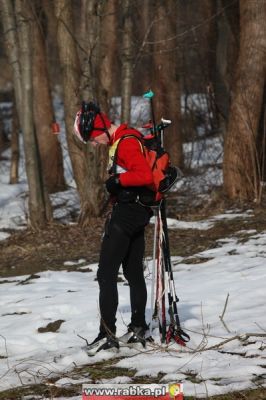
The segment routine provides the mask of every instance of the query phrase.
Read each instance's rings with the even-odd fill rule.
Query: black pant
[[[136,326],[146,327],[145,316],[145,310],[147,298],[147,293],[143,270],[144,242],[144,228],[148,223],[151,215],[149,210],[137,203],[119,203],[114,206],[110,221],[107,225],[103,239],[101,248],[99,264],[97,275],[100,290],[99,301],[101,317],[100,332],[111,332],[115,334],[116,330],[116,314],[118,302],[117,278],[120,265],[122,264],[124,276],[128,281],[130,289],[131,315],[131,323]]]

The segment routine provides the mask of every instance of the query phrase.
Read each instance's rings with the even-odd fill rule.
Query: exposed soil
[[[50,269],[50,270],[71,269],[63,265],[65,261],[76,261],[80,259],[84,259],[89,263],[93,263],[97,261],[102,231],[103,220],[97,219],[92,221],[89,228],[81,229],[77,224],[69,225],[64,225],[57,223],[50,224],[45,230],[39,231],[27,230],[15,232],[6,240],[0,243],[0,272],[3,277],[10,276],[30,274]]]
[[[77,261],[83,258],[84,264],[97,263],[104,222],[104,218],[92,219],[88,227],[82,228],[76,224],[65,225],[58,223],[51,224],[43,231],[34,231],[30,229],[13,232],[11,236],[4,241],[0,242],[0,267],[1,283],[5,282],[5,277],[20,275],[30,275],[27,279],[32,279],[37,277],[36,273],[46,270],[69,270],[78,269],[76,265],[68,266],[63,263],[67,261]],[[237,237],[239,241],[245,241],[254,233],[244,232],[252,229],[260,232],[266,229],[266,211],[264,207],[253,209],[253,216],[217,222],[213,228],[206,230],[191,230],[169,229],[170,246],[172,255],[185,257],[184,262],[191,263],[203,262],[196,256],[198,252],[218,246],[217,239],[226,238],[232,236]],[[56,378],[53,382],[13,389],[0,393],[0,399],[22,399],[26,396],[33,399],[44,395],[49,398],[78,395],[81,391],[80,385],[73,384],[65,388],[61,388],[54,385]],[[100,377],[108,379],[123,375],[131,377],[133,383],[159,383],[162,377],[135,377],[135,371],[118,369],[112,365],[112,361],[92,364],[72,372],[70,376],[75,377],[87,376],[96,380]],[[169,217],[185,220],[202,220],[216,214],[224,212],[224,208],[220,204],[206,208],[201,207],[192,211],[188,207],[184,208],[181,213],[169,202]],[[255,400],[261,400],[266,398],[265,388],[254,390],[232,393],[208,398],[220,400],[236,400],[240,399]],[[146,229],[146,256],[151,256],[153,239],[153,224]]]
[[[0,275],[3,277],[32,274],[46,270],[72,270],[78,268],[74,266],[66,266],[63,262],[83,259],[85,264],[96,263],[98,259],[100,246],[104,223],[104,218],[91,219],[89,226],[82,228],[77,224],[64,225],[59,223],[50,224],[45,230],[40,231],[26,230],[13,232],[9,238],[0,242]],[[262,207],[253,210],[254,215],[246,218],[239,218],[231,220],[218,221],[213,228],[207,230],[179,229],[169,229],[169,235],[171,251],[171,255],[176,256],[189,257],[203,250],[217,246],[217,239],[233,236],[237,233],[238,240],[246,240],[251,234],[238,232],[244,229],[247,230],[254,229],[259,232],[266,229],[266,210]],[[201,220],[217,213],[224,213],[222,208],[213,208],[194,210],[194,212],[178,214],[173,208],[169,207],[169,217],[185,220]],[[146,256],[152,256],[153,233],[154,225],[150,224],[146,230]]]
[[[118,376],[126,376],[131,378],[130,384],[159,384],[163,382],[163,374],[159,373],[156,377],[144,376],[135,376],[136,371],[133,369],[119,368],[112,365],[119,360],[116,357],[115,359],[107,360],[79,368],[77,368],[70,374],[66,374],[66,377],[78,380],[82,378],[86,380],[87,377],[88,382],[95,383],[103,379],[106,381],[113,379]],[[20,387],[1,392],[0,393],[0,400],[23,400],[26,398],[30,400],[45,398],[55,399],[59,397],[69,397],[81,395],[82,391],[81,384],[69,384],[64,387],[60,386],[56,386],[56,380],[63,378],[61,377],[49,379],[46,383]],[[257,389],[228,393],[223,395],[213,396],[209,397],[206,392],[206,399],[215,400],[265,400],[266,396],[266,389],[258,385]],[[185,396],[183,400],[194,400],[198,398],[193,396]],[[185,389],[185,381],[184,383],[184,391]]]

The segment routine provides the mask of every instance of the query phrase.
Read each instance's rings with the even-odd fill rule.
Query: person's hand
[[[105,182],[106,188],[108,192],[112,195],[117,195],[121,187],[119,179],[119,175],[111,175]]]

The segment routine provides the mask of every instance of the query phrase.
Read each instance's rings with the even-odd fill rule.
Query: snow
[[[137,376],[145,375],[156,376],[160,372],[166,373],[161,382],[176,381],[183,381],[186,395],[206,396],[206,389],[209,395],[224,393],[228,391],[254,387],[254,377],[264,373],[266,352],[265,338],[258,336],[266,329],[265,312],[266,294],[264,285],[266,274],[265,266],[266,248],[266,232],[249,237],[246,243],[238,243],[236,238],[218,243],[219,247],[202,252],[197,255],[208,260],[198,264],[183,264],[181,259],[174,267],[174,276],[179,297],[182,299],[179,310],[183,327],[190,333],[191,340],[185,349],[171,343],[166,352],[159,343],[158,330],[153,331],[156,343],[153,351],[149,348],[140,352],[123,348],[120,355],[131,355],[117,362],[116,366],[137,370]],[[7,358],[1,358],[0,369],[0,381],[1,389],[18,386],[22,382],[28,384],[46,377],[52,373],[57,374],[71,370],[76,365],[88,364],[113,357],[112,353],[104,352],[89,358],[84,347],[85,343],[79,336],[92,340],[97,333],[98,316],[98,285],[95,280],[97,264],[89,265],[93,272],[48,271],[37,273],[40,277],[29,281],[27,285],[18,283],[17,278],[7,278],[8,282],[0,284],[1,326],[0,355]],[[118,313],[118,335],[123,334],[130,319],[128,287],[119,282],[120,303]],[[64,321],[57,332],[38,333],[38,328],[59,319]],[[234,339],[217,349],[209,348],[237,335],[244,335],[249,333],[258,334],[245,340]],[[186,379],[192,370],[196,375],[200,383],[191,383]],[[226,328],[219,317],[223,311],[227,294],[229,298],[223,318]],[[152,268],[149,260],[146,279],[150,295],[150,278],[148,271]],[[81,259],[76,263],[77,267],[85,261]],[[19,276],[20,283],[28,276]],[[147,320],[150,312],[148,299]],[[70,261],[64,265],[74,265]],[[230,254],[231,250],[235,251],[234,255]]]
[[[131,101],[131,121],[127,122],[131,125],[137,127],[137,129],[142,130],[142,125],[148,122],[150,118],[150,101],[141,97],[137,96],[132,96]],[[112,97],[111,110],[112,119],[115,124],[120,124],[121,106],[121,97]]]
[[[118,355],[121,359],[109,352],[100,352],[94,357],[89,357],[85,348],[86,344],[82,337],[90,341],[96,337],[99,322],[98,287],[96,278],[97,264],[91,264],[85,259],[64,261],[64,267],[75,266],[76,271],[44,271],[40,270],[34,278],[22,283],[30,275],[0,278],[0,390],[41,382],[51,376],[61,377],[56,384],[61,387],[78,381],[67,374],[76,367],[114,357],[114,366],[135,369],[137,376],[149,375],[154,377],[163,372],[162,383],[183,381],[185,395],[204,397],[249,388],[256,388],[256,378],[265,378],[266,352],[265,340],[266,320],[265,262],[266,254],[266,231],[245,230],[245,220],[253,217],[253,211],[232,210],[201,221],[183,221],[168,218],[169,229],[192,229],[200,231],[211,229],[218,221],[228,221],[237,218],[243,220],[243,229],[232,236],[219,239],[214,247],[185,258],[173,256],[173,267],[177,293],[180,299],[179,310],[182,325],[192,338],[185,348],[172,343],[167,347],[160,344],[156,320],[153,325],[155,343],[140,351],[123,347]],[[27,187],[22,157],[20,171],[20,184],[10,186],[8,182],[10,152],[6,150],[0,164],[0,240],[8,239],[11,229],[24,229],[27,223]],[[71,185],[69,191],[52,195],[51,199],[56,209],[54,216],[65,223],[71,223],[70,213],[78,210],[79,204],[65,145],[63,114],[58,104],[57,113],[62,132],[59,140],[63,143],[67,182]],[[203,174],[207,186],[217,172],[221,184],[221,171],[215,167],[220,161],[220,140],[208,141],[205,148],[198,146],[196,153],[201,167],[212,164]],[[123,282],[119,282],[119,307],[117,317],[118,336],[123,334],[130,319],[129,290]],[[146,279],[148,291],[147,321],[150,317],[150,301],[152,261],[146,260]],[[64,321],[56,332],[39,333],[37,329],[57,320]],[[199,192],[199,177],[191,176],[184,179],[176,185],[192,185]],[[126,383],[133,379],[120,375],[108,383]],[[239,242],[238,234],[249,234],[248,240]],[[195,258],[202,262],[195,264],[187,264],[186,260]],[[193,154],[190,165],[195,169],[198,164]],[[187,145],[186,150],[190,152],[193,145]],[[138,116],[143,111],[140,105]],[[137,121],[137,114],[132,117]],[[88,266],[92,272],[87,272]]]
[[[227,220],[231,220],[241,218],[247,218],[253,215],[252,214],[251,212],[240,213],[234,212],[236,213],[230,213],[228,212],[224,214],[220,214],[208,219],[206,219],[203,221],[181,221],[171,218],[167,218],[167,224],[169,229],[190,229],[207,230],[213,227],[214,226],[216,221]],[[150,223],[155,223],[155,217],[151,217]]]

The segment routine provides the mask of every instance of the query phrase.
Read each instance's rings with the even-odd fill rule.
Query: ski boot
[[[141,326],[134,326],[133,324],[129,324],[128,327],[127,340],[127,344],[135,344],[140,343],[145,349],[146,343],[145,335],[147,329]]]
[[[87,350],[88,355],[94,355],[98,352],[102,351],[103,350],[111,350],[117,352],[119,349],[119,345],[118,341],[115,336],[111,336],[105,333],[100,332],[96,338],[95,337],[94,341],[89,344],[86,350]]]

